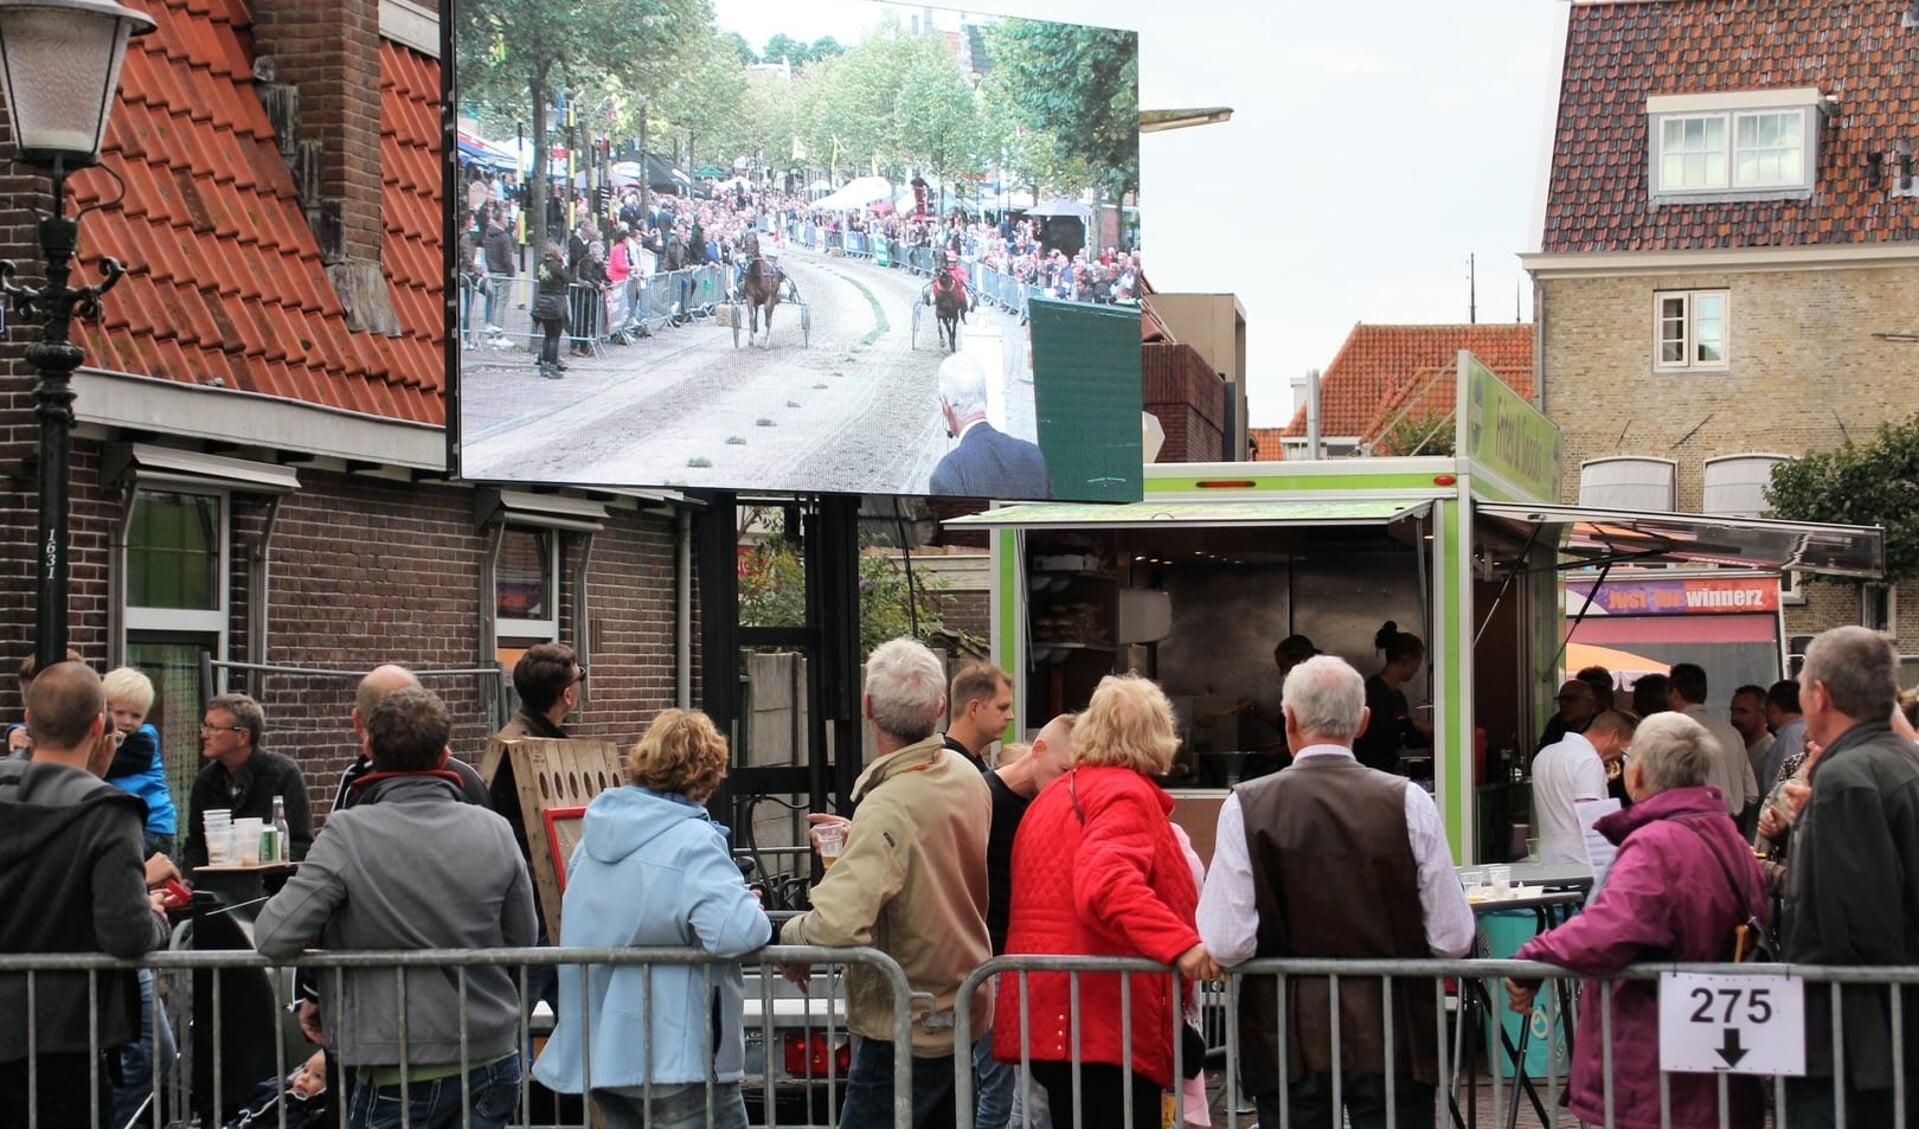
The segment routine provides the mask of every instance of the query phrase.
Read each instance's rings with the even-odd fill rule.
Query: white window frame
[[[1700,372],[1721,373],[1730,371],[1732,350],[1730,289],[1726,288],[1700,288],[1685,290],[1654,290],[1652,298],[1652,367],[1655,372],[1668,373]],[[1701,296],[1717,297],[1725,304],[1722,317],[1721,358],[1717,361],[1698,361],[1694,359],[1697,345],[1697,324],[1696,301]],[[1663,354],[1665,317],[1664,306],[1666,302],[1676,298],[1685,302],[1684,322],[1685,330],[1684,347],[1685,359],[1677,362],[1666,361]]]
[[[1804,574],[1796,570],[1785,570],[1780,573],[1780,598],[1782,605],[1803,606],[1808,603],[1808,597],[1804,587],[1805,581]]]
[[[231,496],[229,491],[221,488],[170,481],[145,481],[136,485],[128,506],[137,505],[139,493],[146,492],[207,496],[215,498],[218,504],[218,538],[217,608],[209,610],[151,608],[134,604],[123,595],[126,632],[218,635],[217,655],[226,656],[231,609]],[[130,544],[120,547],[118,566],[126,576],[130,566]]]
[[[538,619],[523,619],[498,615],[498,588],[500,579],[496,568],[494,579],[494,591],[488,595],[493,603],[496,639],[504,645],[504,641],[558,642],[560,625],[561,563],[562,530],[548,526],[510,521],[503,524],[501,538],[513,533],[523,533],[546,538],[549,589],[546,602],[549,615]]]
[[[1695,203],[1775,199],[1807,199],[1813,194],[1817,176],[1826,99],[1816,87],[1693,95],[1660,95],[1647,98],[1648,144],[1647,182],[1653,206]],[[1773,181],[1741,184],[1739,180],[1740,123],[1762,117],[1797,114],[1800,122],[1800,163],[1797,175]],[[1721,184],[1708,185],[1668,185],[1664,179],[1666,126],[1673,121],[1719,121],[1724,129],[1725,147],[1718,155]]]

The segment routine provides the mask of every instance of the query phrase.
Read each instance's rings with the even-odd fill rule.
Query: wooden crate
[[[603,740],[525,738],[505,741],[491,740],[478,768],[498,811],[523,832],[528,852],[528,862],[549,937],[557,943],[561,937],[561,884],[545,814],[552,809],[582,809],[599,793],[624,783],[621,751],[614,742]]]

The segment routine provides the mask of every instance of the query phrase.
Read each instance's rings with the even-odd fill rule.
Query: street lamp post
[[[28,348],[26,358],[39,371],[34,410],[39,429],[39,530],[33,557],[38,589],[34,656],[41,670],[64,659],[67,648],[68,508],[73,393],[70,376],[83,360],[83,351],[69,339],[73,317],[98,318],[101,298],[125,273],[117,260],[103,259],[101,284],[76,288],[68,285],[78,242],[78,217],[65,214],[65,183],[70,172],[96,164],[128,40],[157,26],[147,15],[109,0],[0,0],[0,81],[12,123],[17,162],[45,170],[51,178],[53,209],[37,223],[46,281],[38,289],[14,284],[15,263],[0,260],[0,287],[19,316],[43,321],[41,339]]]

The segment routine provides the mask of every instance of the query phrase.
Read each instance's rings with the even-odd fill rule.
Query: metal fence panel
[[[408,982],[413,975],[453,977],[457,1001],[469,999],[469,972],[484,968],[513,969],[521,998],[517,1027],[522,1065],[513,1125],[536,1129],[583,1129],[594,1122],[584,1103],[548,1098],[531,1083],[533,1058],[555,1018],[552,1005],[528,997],[528,967],[638,966],[644,970],[641,1022],[652,1031],[652,980],[655,970],[676,966],[699,967],[700,999],[714,1000],[716,966],[735,963],[694,949],[531,949],[315,952],[279,965],[247,949],[173,950],[126,962],[95,954],[0,954],[0,980],[24,975],[27,999],[25,1083],[29,1129],[73,1129],[38,1117],[42,1062],[36,1043],[36,1001],[42,977],[84,974],[88,979],[89,1044],[100,1051],[99,992],[116,977],[147,969],[171,983],[170,1008],[186,1033],[179,1062],[165,1062],[155,1046],[149,1083],[153,1096],[133,1125],[223,1125],[261,1102],[266,1106],[248,1126],[284,1125],[292,1069],[310,1056],[305,1044],[288,1035],[292,969],[315,970],[331,1015],[344,1014],[344,970],[393,971],[401,1085],[438,1064],[412,1061]],[[897,961],[876,950],[771,945],[739,962],[752,979],[761,1007],[746,1009],[747,1039],[761,1045],[757,1077],[749,1047],[743,1093],[756,1087],[760,1114],[755,1126],[836,1125],[847,1050],[840,976],[849,964],[874,967],[893,988],[893,1046],[911,1047],[914,1011],[930,1002],[912,991]],[[894,1055],[892,1123],[898,1129],[912,1125],[912,1063],[911,1053]],[[706,1024],[698,1034],[701,1061],[706,1064],[704,1124],[718,1124],[715,1030]],[[581,976],[582,1090],[594,1088],[588,978]],[[468,1007],[462,1002],[457,1015],[457,1066],[462,1077],[475,1067]],[[810,991],[781,989],[778,972],[790,966],[814,966]],[[252,1050],[238,1064],[227,1028],[242,1028]],[[332,1086],[340,1125],[347,1123],[345,1086]],[[242,1014],[264,981],[262,1014]],[[805,1065],[798,1078],[786,1076],[780,1061],[796,1059]],[[89,1055],[88,1079],[100,1082],[100,1054]],[[461,1086],[461,1123],[471,1116],[471,1095]],[[256,1085],[262,1095],[256,1103],[241,1096]],[[650,1102],[654,1083],[647,1082],[642,1097]],[[796,1095],[799,1117],[789,1116]],[[562,1011],[574,1001],[555,1001]]]

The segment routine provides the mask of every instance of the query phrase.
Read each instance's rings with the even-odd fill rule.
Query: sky
[[[1541,172],[1549,144],[1567,7],[1565,0],[1473,0],[1462,5],[1400,0],[1341,5],[1290,0],[979,0],[970,11],[1131,28],[1141,33],[1141,107],[1155,109],[1226,105],[1236,112],[1228,123],[1141,137],[1143,262],[1154,288],[1170,292],[1236,293],[1247,318],[1249,421],[1256,426],[1281,426],[1292,417],[1291,382],[1309,369],[1327,367],[1355,323],[1465,323],[1469,313],[1468,257],[1475,258],[1478,321],[1531,320],[1530,290],[1516,256],[1539,243]],[[720,27],[741,30],[758,47],[775,30],[808,41],[827,34],[851,44],[884,7],[869,0],[714,0]]]

